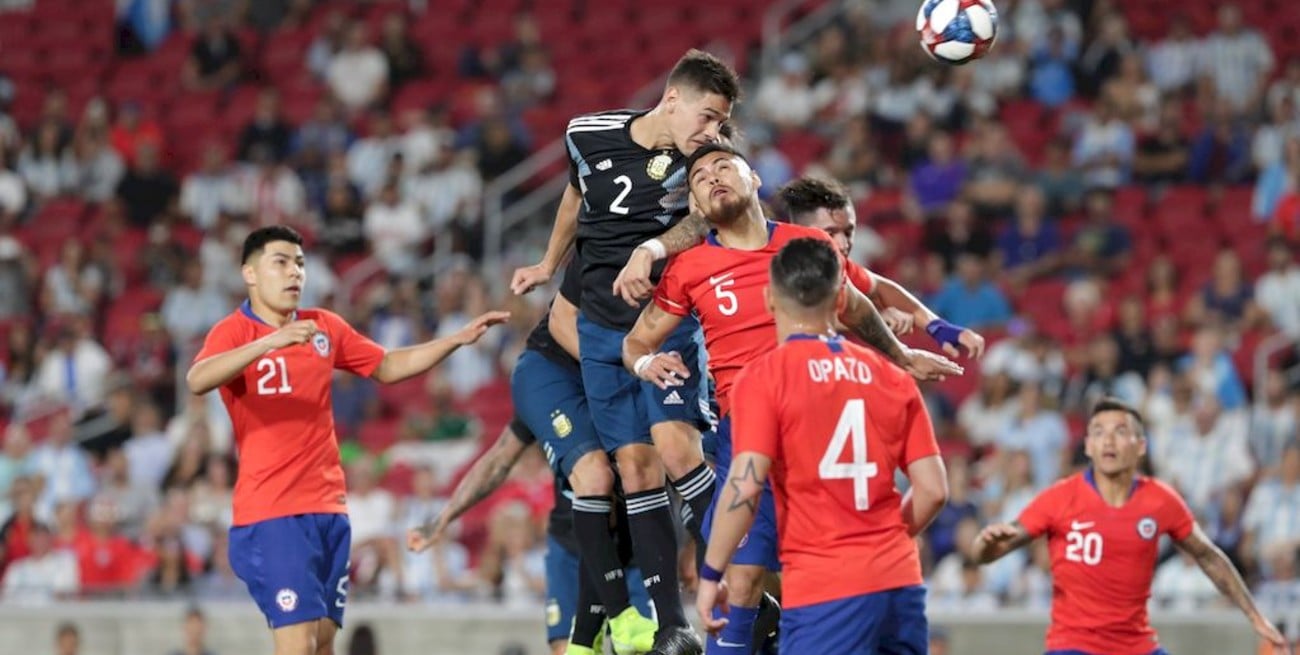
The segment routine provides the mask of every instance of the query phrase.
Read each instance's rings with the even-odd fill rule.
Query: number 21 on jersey
[[[265,357],[256,361],[256,369],[259,374],[257,385],[257,395],[270,395],[287,394],[293,392],[289,382],[287,367],[283,356],[273,357]]]
[[[859,397],[846,401],[829,444],[820,462],[818,475],[823,479],[852,479],[854,484],[854,508],[861,511],[869,510],[870,502],[868,486],[870,479],[878,475],[878,467],[876,463],[869,461],[866,433],[865,401]],[[850,461],[844,464],[840,461],[846,447],[851,447]]]

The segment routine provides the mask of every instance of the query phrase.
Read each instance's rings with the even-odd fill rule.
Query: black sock
[[[716,477],[714,471],[704,462],[697,467],[674,482],[673,486],[682,497],[683,501],[682,511],[684,524],[702,551],[705,544],[702,535],[702,522],[713,499]]]
[[[630,605],[623,567],[610,525],[612,502],[610,496],[581,496],[573,500],[574,532],[579,544],[582,566],[590,576],[598,602],[603,605],[611,618],[617,616]]]
[[[630,531],[634,539],[635,560],[640,568],[648,594],[654,604],[659,626],[688,626],[681,603],[677,567],[677,550],[676,529],[670,501],[665,487],[627,494],[627,505]]]
[[[578,576],[578,590],[575,608],[575,617],[570,636],[570,642],[575,645],[591,648],[597,636],[603,627],[605,618],[605,611],[599,600],[596,585],[589,572],[585,570],[580,570]]]

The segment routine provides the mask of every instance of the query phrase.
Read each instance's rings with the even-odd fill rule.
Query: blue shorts
[[[925,586],[918,585],[857,596],[800,607],[783,609],[780,621],[780,653],[834,653],[839,655],[925,655],[928,651],[928,623],[925,612]]]
[[[548,642],[568,640],[577,609],[578,577],[581,573],[579,555],[566,548],[548,534],[545,562],[546,570],[547,601],[545,607]],[[625,571],[625,578],[631,602],[643,616],[651,616],[650,601],[638,569],[628,567]]]
[[[511,392],[516,415],[535,435],[553,470],[559,476],[567,480],[571,474],[575,464],[583,455],[600,449],[584,392],[581,377],[578,372],[563,366],[532,350],[525,350],[518,359],[511,378]]]
[[[755,519],[748,533],[744,536],[731,560],[731,564],[763,566],[771,571],[781,571],[778,555],[777,521],[774,496],[769,483],[763,489]],[[726,482],[729,472],[731,440],[730,435],[731,421],[729,415],[720,421],[716,429],[716,442],[719,448],[726,451],[725,459],[720,452],[715,472],[720,484],[715,485],[713,501],[705,515],[701,528],[706,544],[710,536],[714,513],[723,492],[727,487]]]
[[[583,382],[596,430],[603,448],[611,453],[626,445],[651,443],[650,426],[666,422],[687,422],[703,432],[712,427],[707,369],[707,357],[699,324],[695,318],[687,317],[669,337],[660,351],[679,353],[692,374],[682,386],[660,389],[656,385],[641,380],[627,371],[622,362],[622,346],[625,332],[596,324],[579,313],[578,322]]]
[[[301,514],[271,519],[229,529],[228,557],[233,571],[244,583],[272,629],[327,618],[341,627],[348,591],[351,532],[349,518],[344,514]]]
[[[1055,650],[1051,651],[1047,651],[1044,655],[1098,655],[1083,651],[1075,650]],[[1164,648],[1157,648],[1157,649],[1147,655],[1170,655]]]

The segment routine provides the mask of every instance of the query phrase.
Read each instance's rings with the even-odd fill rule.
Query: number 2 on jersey
[[[859,397],[846,402],[828,447],[820,462],[818,475],[823,479],[852,479],[854,483],[854,498],[855,508],[860,511],[868,510],[870,506],[868,486],[869,480],[878,474],[878,465],[868,460],[865,414],[865,401]],[[847,463],[840,463],[840,459],[847,445],[851,447],[851,460]]]
[[[256,365],[257,371],[261,373],[257,385],[257,394],[262,395],[274,395],[291,393],[292,389],[289,383],[286,363],[284,357],[258,359]],[[278,386],[274,385],[278,376]]]
[[[622,187],[622,191],[617,195],[611,204],[609,210],[613,213],[621,215],[626,215],[630,213],[630,208],[623,204],[624,201],[630,193],[632,189],[632,181],[630,177],[626,175],[620,175],[612,181]]]

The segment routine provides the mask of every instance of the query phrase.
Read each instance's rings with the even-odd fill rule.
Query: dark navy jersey
[[[613,282],[636,246],[648,239],[659,236],[688,213],[688,188],[686,183],[685,158],[674,148],[655,150],[646,149],[632,140],[630,129],[633,121],[646,111],[618,110],[580,116],[571,120],[565,133],[570,163],[570,183],[581,191],[583,202],[577,229],[577,246],[583,266],[580,306],[587,319],[609,328],[630,330],[641,311],[612,294]],[[652,281],[657,281],[665,263],[659,262],[653,269]]]
[[[549,309],[527,337],[526,348],[537,352],[549,360],[570,370],[576,375],[580,374],[580,365],[561,345],[556,342],[549,329]],[[573,257],[566,267],[558,294],[571,303],[578,307],[580,292],[580,265],[578,257]]]
[[[567,480],[556,477],[554,484],[554,505],[549,516],[547,533],[564,547],[574,553],[578,552],[578,545],[574,531],[572,503],[573,492]],[[536,442],[536,435],[516,416],[510,424],[512,431],[520,442],[526,445],[530,445]]]

